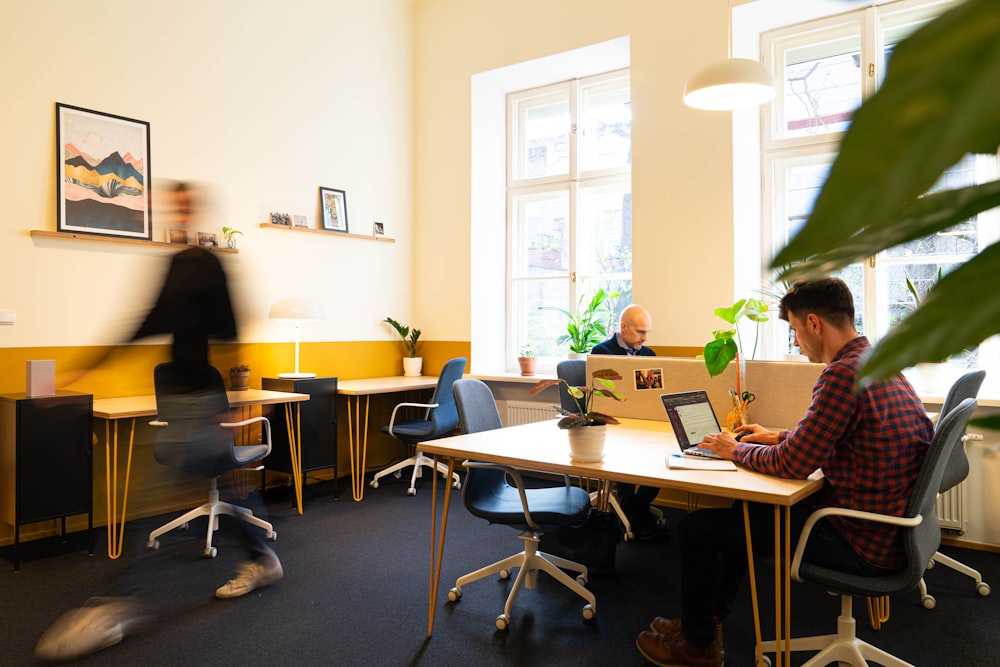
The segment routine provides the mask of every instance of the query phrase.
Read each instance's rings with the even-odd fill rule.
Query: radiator
[[[553,419],[559,415],[548,403],[517,401],[512,401],[508,400],[506,403],[505,426],[511,426]]]
[[[966,483],[964,481],[951,489],[938,495],[936,503],[936,510],[940,526],[944,529],[955,530],[965,533],[965,491]]]

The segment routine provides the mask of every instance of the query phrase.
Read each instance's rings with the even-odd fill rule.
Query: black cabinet
[[[62,518],[62,533],[65,537],[65,517],[87,513],[89,550],[93,553],[92,478],[92,395],[72,392],[57,392],[56,396],[29,398],[24,393],[0,395],[0,520],[14,526],[15,569],[19,569],[18,546],[21,524]]]
[[[304,379],[262,378],[262,389],[306,394],[310,395],[310,400],[292,404],[301,410],[301,430],[302,482],[304,488],[306,473],[319,469],[334,468],[334,494],[338,495],[337,478],[337,377],[318,377]],[[272,427],[272,453],[263,461],[266,468],[292,474],[285,406],[275,406],[268,414]]]

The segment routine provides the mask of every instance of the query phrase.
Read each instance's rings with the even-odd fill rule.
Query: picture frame
[[[308,228],[308,220],[307,216],[301,215],[292,215],[292,222],[294,227],[301,228]]]
[[[205,232],[197,232],[198,246],[206,248],[214,248],[218,247],[216,235],[217,234]]]
[[[186,229],[170,229],[167,233],[167,242],[175,244],[189,244],[188,233]]]
[[[150,192],[150,126],[148,122],[56,102],[57,160],[57,231],[152,240],[152,206]]]
[[[346,191],[329,188],[320,186],[319,190],[320,194],[320,203],[322,214],[322,228],[329,231],[348,233],[348,220],[346,204]]]
[[[380,222],[373,222],[373,236],[384,236],[384,224]]]
[[[291,220],[290,215],[286,213],[276,212],[270,212],[270,220],[271,224],[287,226],[291,226]]]

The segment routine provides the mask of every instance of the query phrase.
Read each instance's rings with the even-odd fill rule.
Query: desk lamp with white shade
[[[273,304],[269,311],[269,319],[294,321],[295,326],[295,372],[278,373],[278,377],[291,379],[312,378],[317,376],[314,372],[300,372],[299,368],[300,350],[300,323],[306,321],[316,321],[325,319],[325,310],[322,304],[310,299],[290,297],[280,299]]]

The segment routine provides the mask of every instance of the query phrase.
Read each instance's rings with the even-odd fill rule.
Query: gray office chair
[[[566,359],[558,362],[556,367],[557,377],[571,386],[582,387],[588,384],[586,372],[587,359]],[[612,493],[608,495],[608,502],[622,525],[622,539],[626,542],[634,540],[635,534],[628,518],[623,510],[616,494]],[[571,412],[579,412],[578,402],[568,393],[566,386],[560,383],[558,386],[560,399],[560,407],[564,410]],[[649,508],[659,526],[665,525],[665,521],[661,510],[655,507]],[[599,495],[596,491],[590,494],[592,503],[596,503]]]
[[[208,501],[150,532],[146,547],[159,549],[158,537],[201,516],[208,516],[208,522],[204,553],[208,557],[216,557],[217,550],[212,544],[213,533],[218,529],[218,516],[225,514],[263,528],[269,539],[276,540],[277,535],[270,523],[254,515],[250,509],[221,501],[218,489],[218,478],[225,473],[260,461],[271,452],[270,424],[266,417],[256,417],[236,422],[222,421],[231,414],[225,387],[220,373],[211,366],[180,370],[172,363],[161,363],[154,370],[154,382],[158,417],[149,424],[155,428],[154,456],[158,462],[194,476],[209,477],[211,481]],[[260,422],[262,430],[262,445],[236,446],[234,430]]]
[[[958,379],[951,387],[943,403],[939,417],[949,413],[966,398],[975,398],[985,378],[986,372],[981,370],[967,373]],[[945,493],[965,480],[969,472],[969,462],[963,443],[959,442],[952,451],[943,475],[939,493]],[[937,562],[970,577],[975,581],[977,592],[982,596],[990,595],[991,589],[988,583],[984,582],[980,572],[939,552],[935,552],[927,567],[931,570]],[[928,593],[924,579],[920,578],[919,587],[922,605],[929,610],[936,606],[936,599]]]
[[[506,580],[514,568],[520,568],[508,595],[503,612],[496,619],[495,626],[501,630],[509,628],[511,610],[521,587],[534,588],[537,581],[537,573],[542,570],[587,601],[582,612],[585,620],[594,618],[596,611],[596,597],[583,586],[587,581],[587,566],[538,551],[540,536],[550,527],[582,524],[590,510],[590,498],[586,491],[570,484],[568,477],[564,477],[562,486],[543,488],[526,488],[520,471],[510,466],[481,462],[465,461],[468,472],[463,490],[463,502],[472,514],[493,523],[508,525],[521,531],[519,538],[525,543],[523,551],[458,578],[448,595],[450,602],[457,602],[461,599],[464,585],[495,574]],[[485,383],[474,379],[464,379],[456,382],[453,387],[462,433],[473,433],[501,428],[501,422],[492,393]],[[563,569],[579,573],[575,580],[565,573]]]
[[[911,590],[918,585],[928,562],[939,546],[941,534],[936,514],[936,498],[951,452],[959,443],[967,422],[976,408],[976,399],[966,398],[951,412],[941,417],[933,439],[928,449],[914,488],[903,516],[899,517],[839,508],[824,508],[812,513],[806,522],[796,548],[792,563],[791,576],[797,582],[811,581],[838,593],[841,598],[841,614],[838,619],[838,634],[791,639],[791,651],[818,650],[803,666],[817,666],[837,662],[866,667],[869,659],[887,667],[912,667],[912,665],[858,638],[855,629],[856,623],[852,613],[852,595],[878,597]],[[803,554],[812,528],[819,519],[832,515],[839,515],[900,526],[907,561],[904,569],[884,575],[867,576],[836,571],[803,560]],[[763,642],[763,652],[775,652],[775,641]]]
[[[466,358],[454,358],[447,362],[440,373],[437,385],[430,403],[403,402],[395,406],[390,418],[390,423],[381,430],[405,443],[413,450],[413,455],[406,459],[376,473],[369,485],[373,488],[378,488],[380,478],[391,474],[399,478],[403,469],[413,466],[410,484],[407,491],[408,495],[416,495],[416,480],[422,476],[423,467],[434,468],[433,459],[425,456],[415,448],[417,443],[444,437],[453,433],[458,426],[458,417],[452,392],[452,384],[462,377],[466,364]],[[425,412],[423,418],[396,423],[397,417],[401,408],[424,408]],[[462,486],[458,473],[453,473],[452,485],[456,490]],[[444,476],[448,475],[448,467],[440,462],[436,469]]]

